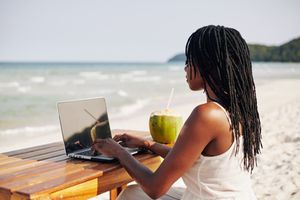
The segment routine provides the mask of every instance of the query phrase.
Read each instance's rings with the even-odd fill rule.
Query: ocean
[[[173,103],[184,103],[186,98],[190,98],[192,93],[189,89],[186,83],[184,68],[184,63],[0,63],[0,152],[9,149],[9,145],[15,145],[14,139],[21,143],[43,135],[49,135],[60,132],[56,103],[60,101],[96,97],[105,97],[107,103],[110,120],[123,120],[132,116],[155,109],[162,109],[166,107],[168,97],[172,88],[175,88]],[[266,81],[274,79],[300,78],[300,63],[253,63],[253,73],[256,84],[262,84]],[[123,128],[121,127],[111,127],[114,128]]]

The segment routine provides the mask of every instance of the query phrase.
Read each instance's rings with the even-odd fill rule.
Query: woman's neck
[[[207,104],[209,102],[215,101],[219,101],[219,99],[218,98],[209,86],[210,85],[207,85],[205,93],[206,93],[207,100]]]

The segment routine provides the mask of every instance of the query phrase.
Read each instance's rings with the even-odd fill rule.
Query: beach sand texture
[[[263,145],[262,155],[258,158],[258,167],[253,171],[252,179],[253,187],[258,199],[263,200],[300,199],[300,89],[300,80],[281,80],[268,82],[257,88],[257,93],[258,103],[262,125]]]
[[[289,199],[300,200],[300,89],[300,79],[288,79],[286,80],[267,81],[256,87],[257,93],[258,106],[262,124],[263,146],[262,154],[258,157],[258,165],[253,172],[252,179],[253,188],[258,200],[285,200]],[[174,109],[182,114],[185,120],[196,104],[196,101],[192,101],[188,104],[182,105],[174,105]],[[108,193],[105,193],[93,199],[109,199]],[[180,178],[173,186],[180,187],[184,187],[184,184]]]

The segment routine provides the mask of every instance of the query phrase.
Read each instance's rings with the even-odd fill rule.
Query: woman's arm
[[[123,133],[125,134],[119,134],[115,136],[114,137],[113,139],[118,142],[120,142],[121,145],[124,146],[132,148],[136,148],[149,150],[155,153],[164,158],[166,157],[166,156],[169,152],[171,148],[163,144],[157,143],[153,141],[149,140],[139,137],[127,134],[128,133]]]
[[[145,145],[145,148],[155,153],[164,158],[166,157],[169,152],[170,152],[171,148],[163,144],[147,140],[148,144]]]
[[[139,162],[122,148],[117,152],[111,153],[118,158],[120,162],[130,175],[151,198],[157,198],[166,193],[174,182],[184,174],[188,170],[201,154],[206,145],[216,137],[214,133],[218,126],[215,122],[214,117],[210,115],[207,106],[203,105],[195,108],[185,123],[180,133],[174,146],[166,155],[165,159],[157,170],[153,172]],[[96,149],[106,154],[110,155],[111,150],[107,148],[103,147],[103,149],[95,147]],[[155,147],[152,148],[159,148],[159,146]]]

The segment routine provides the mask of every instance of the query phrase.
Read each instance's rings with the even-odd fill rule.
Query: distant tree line
[[[300,37],[297,38],[292,40],[282,45],[278,46],[269,46],[257,44],[248,44],[249,49],[250,51],[250,56],[252,61],[264,61],[269,62],[267,61],[278,62],[300,62]],[[186,58],[185,54],[178,54],[168,60],[168,62],[181,61],[185,61]]]
[[[289,42],[279,46],[270,46],[250,44],[248,45],[249,47],[250,52],[251,60],[256,61],[268,61],[289,62],[300,62],[300,37],[298,38],[293,40]]]

